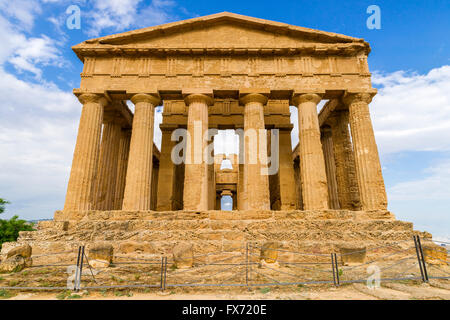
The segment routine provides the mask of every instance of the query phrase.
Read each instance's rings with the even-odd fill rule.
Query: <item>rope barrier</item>
[[[331,273],[333,271],[330,271],[326,270],[328,271],[317,269],[309,268],[301,266],[299,266],[299,268],[303,268],[304,269],[313,271],[326,272],[328,273],[329,272]],[[259,256],[249,253],[249,255],[255,256],[259,257]]]
[[[366,262],[362,264],[351,267],[347,267],[346,270],[351,270],[356,268],[361,267],[365,265],[368,265],[373,263],[384,259],[390,257],[399,253],[408,251],[414,248],[409,248],[401,251],[397,251],[388,255],[383,256],[377,259],[367,262]]]
[[[82,254],[78,253],[78,261],[77,265],[85,259],[90,270],[91,280],[84,280],[88,283],[94,282],[98,285],[82,287],[82,289],[107,289],[130,288],[160,288],[182,286],[250,286],[286,285],[295,284],[314,284],[335,283],[331,280],[286,282],[273,277],[284,275],[295,278],[305,276],[296,268],[289,271],[280,270],[259,262],[262,258],[260,254],[248,250],[244,252],[234,251],[230,252],[216,251],[193,256],[194,261],[199,258],[220,255],[226,258],[216,257],[204,261],[214,261],[201,264],[196,263],[188,269],[169,272],[168,276],[174,281],[180,280],[179,276],[187,275],[191,278],[190,282],[184,283],[160,284],[131,283],[120,285],[99,285],[97,280],[109,275],[114,276],[114,271],[121,272],[129,270],[139,274],[147,274],[149,277],[142,277],[140,282],[146,282],[152,279],[151,269],[142,267],[134,268],[130,266],[160,265],[159,269],[166,279],[167,263],[167,257],[163,256],[163,263],[159,260],[153,258],[133,257],[122,255],[114,255],[114,259],[120,260],[112,264],[120,266],[116,269],[112,268],[94,271],[84,250],[84,246],[80,246]],[[329,265],[329,254],[303,252],[291,250],[266,248],[268,251],[289,253],[318,258],[308,260],[319,260],[315,262],[309,262],[305,257],[305,262],[295,261],[291,262],[280,260],[276,262],[285,266],[290,266],[313,272],[312,278],[321,273],[331,274],[337,267],[332,270],[322,270],[313,266]],[[420,240],[416,240],[415,247],[390,252],[371,261],[344,268],[345,274],[354,277],[362,274],[353,271],[358,268],[377,263],[399,254],[404,254],[408,257],[398,257],[382,262],[385,266],[389,260],[392,264],[381,268],[379,272],[386,272],[416,257],[412,255],[418,243],[420,247]],[[245,266],[248,273],[253,272],[271,281],[270,283],[256,284],[251,284],[245,281],[241,283],[226,283],[236,278],[244,275],[241,269]],[[421,263],[425,263],[423,257],[411,265],[407,264],[405,269],[387,272],[394,275],[400,274],[396,277],[381,279],[381,281],[423,279],[412,277],[401,277],[407,272]],[[350,255],[363,252],[371,252],[382,249],[395,247],[405,243],[410,243],[412,240],[401,240],[391,244],[340,254],[341,258]],[[68,290],[68,287],[28,287],[6,286],[0,288],[4,290]],[[31,266],[30,268],[42,268],[75,266],[74,262],[67,264],[63,261],[53,263]],[[31,256],[35,258],[71,254],[76,255],[76,251],[64,251]],[[215,279],[214,277],[230,270],[237,270],[230,276],[224,274],[225,280],[216,279],[217,283],[199,283]],[[267,270],[273,271],[274,275],[270,276],[252,268],[248,267],[253,265],[258,265]],[[366,282],[365,278],[353,280],[341,280],[342,283]],[[432,268],[450,276],[450,273],[437,266],[429,264]],[[247,243],[247,248],[252,249],[263,249],[260,245]],[[449,264],[449,262],[426,254],[421,255]],[[209,266],[219,267],[212,270],[198,271]],[[234,258],[238,258],[238,263],[226,262]],[[190,258],[179,258],[177,261],[190,261]],[[441,279],[450,279],[450,277],[442,277],[430,277],[430,278]],[[81,281],[81,267],[80,272],[78,281]],[[236,250],[242,250],[246,248],[240,247]],[[434,251],[441,251],[437,249],[429,248]],[[137,276],[134,280],[140,280]],[[80,289],[80,283],[78,283],[78,289]],[[172,258],[171,263],[176,261]],[[440,243],[447,242],[434,241]],[[432,241],[427,239],[423,241]],[[311,275],[306,272],[304,274]]]

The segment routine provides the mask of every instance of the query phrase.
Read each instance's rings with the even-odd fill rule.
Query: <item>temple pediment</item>
[[[118,50],[124,53],[131,53],[136,50],[165,51],[175,50],[180,53],[197,53],[194,51],[213,53],[248,53],[252,51],[262,53],[273,53],[278,50],[285,52],[299,53],[299,51],[323,53],[345,54],[363,52],[367,54],[370,50],[369,44],[361,39],[338,34],[310,29],[272,21],[260,19],[225,12],[216,14],[132,31],[89,40],[75,46],[73,48],[80,58],[94,51],[101,52]]]

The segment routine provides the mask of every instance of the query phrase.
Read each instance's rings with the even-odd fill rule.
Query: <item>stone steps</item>
[[[162,255],[170,256],[174,247],[182,243],[193,244],[195,255],[216,252],[244,252],[245,245],[249,242],[261,245],[266,242],[275,241],[282,245],[282,249],[300,252],[317,252],[327,254],[338,251],[340,246],[353,245],[369,248],[396,242],[411,242],[414,233],[412,223],[399,221],[388,211],[376,211],[370,212],[338,210],[325,210],[321,211],[244,211],[228,212],[218,211],[190,212],[184,211],[162,212],[149,211],[141,212],[109,211],[67,212],[57,211],[53,221],[43,221],[38,224],[37,231],[29,232],[21,232],[17,243],[5,243],[2,249],[2,255],[18,244],[30,244],[33,248],[33,255],[71,251],[71,255],[75,254],[79,245],[89,246],[96,243],[110,243],[114,248],[114,253],[135,256],[156,256],[159,260]],[[39,258],[44,262],[65,260],[61,257]],[[293,253],[279,252],[287,259],[292,259]]]
[[[348,230],[371,231],[393,231],[412,230],[412,223],[394,220],[363,220],[365,221],[336,219],[318,220],[292,219],[242,220],[211,220],[169,220],[143,221],[139,220],[109,221],[93,220],[74,222],[44,221],[39,223],[38,228],[38,232],[65,231],[72,233],[80,231],[93,230],[97,232],[110,231],[140,231],[144,230],[159,231],[165,231],[170,230],[174,231],[199,230],[224,230],[243,231],[254,230],[258,231],[265,230]]]
[[[34,232],[20,232],[20,240],[46,240],[89,241],[99,241],[103,240],[116,241],[124,240],[145,241],[159,241],[170,240],[174,241],[187,240],[238,240],[242,241],[261,240],[283,241],[284,240],[319,240],[323,239],[324,241],[343,240],[351,241],[356,240],[409,240],[412,236],[412,229],[388,230],[390,229],[374,230],[367,229],[361,230],[356,228],[352,229],[303,229],[284,230],[280,229],[268,229],[226,230],[214,230],[208,229],[186,230],[147,230],[143,229],[130,231],[101,229],[97,230],[95,228],[76,231],[64,231],[46,230]]]
[[[96,243],[111,244],[114,249],[114,255],[123,256],[149,258],[155,258],[159,259],[162,256],[170,256],[175,245],[184,244],[193,244],[194,256],[214,253],[214,255],[230,252],[245,254],[247,241],[229,240],[182,240],[176,241],[172,240],[152,241],[114,240],[89,241],[83,240],[65,240],[53,241],[49,240],[45,241],[41,240],[33,241],[21,239],[15,243],[6,243],[4,248],[6,252],[13,247],[27,243],[33,247],[33,259],[41,258],[46,262],[53,261],[52,256],[55,255],[57,262],[68,257],[73,257],[77,255],[78,246],[82,245],[86,245],[87,250]],[[341,240],[329,240],[325,241],[321,240],[314,241],[294,240],[289,240],[285,241],[279,241],[281,248],[278,256],[288,257],[288,259],[323,259],[328,260],[330,252],[339,252],[338,248],[343,245],[347,245],[350,242]],[[351,243],[357,246],[364,246],[368,248],[367,253],[368,257],[407,248],[411,248],[413,245],[412,241],[401,241],[397,242],[392,240],[381,241],[379,240],[356,240]],[[257,241],[249,241],[254,247],[251,251],[259,254],[259,247],[267,240],[259,240]],[[371,250],[376,247],[391,245],[393,246],[386,249]],[[301,253],[319,254],[315,257],[307,255],[305,256]],[[57,253],[64,253],[58,257]]]
[[[375,220],[395,220],[394,215],[388,211],[360,211],[338,210],[328,210],[306,211],[295,210],[285,211],[258,211],[254,210],[240,211],[215,211],[203,211],[199,212],[191,211],[103,211],[56,211],[54,217],[54,221],[62,222],[65,221],[76,221],[97,220],[102,221],[141,220],[163,220],[167,221],[174,220],[201,220],[205,219],[216,220],[240,220],[291,219],[300,219],[313,220],[330,219]]]

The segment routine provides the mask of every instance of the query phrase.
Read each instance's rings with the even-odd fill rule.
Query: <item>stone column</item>
[[[295,187],[295,179],[294,166],[292,158],[292,154],[291,135],[292,125],[288,128],[279,128],[279,172],[280,190],[281,210],[295,210],[296,208],[297,199]]]
[[[171,153],[175,142],[171,140],[171,136],[173,131],[177,127],[165,124],[161,124],[160,126],[162,133],[161,145],[160,160],[158,183],[157,208],[158,211],[166,211],[175,210],[172,203],[173,201],[173,193],[175,173],[175,165],[171,157]]]
[[[233,192],[232,195],[232,200],[233,202],[232,206],[232,210],[237,210],[237,197],[236,192]]]
[[[349,120],[352,137],[357,177],[360,194],[362,210],[383,210],[387,209],[387,200],[378,152],[368,106],[372,98],[371,93],[347,93],[344,98],[344,103],[349,107]]]
[[[215,193],[215,210],[221,210],[221,195],[219,193]]]
[[[91,210],[93,205],[93,196],[94,180],[96,175],[99,156],[102,125],[104,108],[107,102],[105,98],[96,94],[83,94],[78,97],[83,106],[78,131],[77,141],[74,152],[71,171],[65,201],[64,210]]]
[[[152,177],[151,184],[151,210],[156,210],[158,193],[157,195],[158,186],[159,168],[159,163],[156,158],[153,161]]]
[[[118,156],[117,174],[116,176],[114,210],[121,210],[123,201],[125,186],[129,152],[131,136],[131,130],[127,129],[122,129],[121,133]]]
[[[183,201],[185,210],[208,210],[209,206],[209,201],[208,165],[205,160],[204,153],[206,147],[208,143],[205,138],[205,134],[208,129],[208,106],[213,104],[213,99],[207,95],[201,94],[190,94],[185,98],[185,102],[188,107],[188,121],[187,128],[190,138],[190,143],[187,144],[186,152],[184,188]]]
[[[237,194],[237,206],[238,210],[245,210],[246,206],[246,200],[244,180],[244,164],[245,160],[244,143],[244,135],[243,128],[239,126],[236,126],[236,132],[239,136],[239,154],[237,158],[238,171]]]
[[[123,204],[123,210],[135,211],[142,210],[151,210],[151,186],[153,159],[153,141],[154,119],[154,107],[160,104],[160,99],[152,95],[146,94],[136,94],[130,99],[135,105],[135,111],[133,119],[131,140],[125,190]]]
[[[121,131],[121,126],[114,114],[105,116],[103,128],[102,140],[100,150],[100,155],[97,172],[97,177],[94,190],[95,204],[95,210],[110,210],[114,208],[115,190],[119,150]]]
[[[209,198],[208,209],[213,210],[214,210],[215,206],[215,200],[216,186],[215,175],[214,154],[214,137],[216,132],[217,134],[217,131],[213,132],[214,131],[210,130],[211,133],[215,134],[210,136],[211,140],[207,143],[211,145],[212,145],[212,149],[211,154],[212,159],[210,159],[210,164],[208,164],[208,182],[209,192],[208,190]]]
[[[244,113],[244,151],[245,155],[244,170],[244,191],[246,195],[246,210],[270,210],[269,176],[263,171],[267,169],[267,144],[261,146],[261,142],[267,142],[267,133],[259,131],[265,129],[264,118],[264,106],[268,100],[267,96],[257,93],[250,93],[240,97],[240,103],[245,106]]]
[[[325,162],[325,166],[327,179],[328,193],[328,203],[330,209],[340,209],[337,188],[336,173],[335,159],[334,157],[332,135],[330,127],[323,127],[321,133],[321,140]]]
[[[300,166],[300,162],[298,157],[296,157],[293,162],[294,162],[295,183],[295,188],[297,199],[296,205],[296,209],[301,210],[303,210],[303,200],[301,186]]]
[[[328,192],[324,158],[320,140],[320,131],[317,110],[317,105],[321,99],[321,95],[308,93],[306,94],[298,94],[294,96],[293,101],[298,107],[299,139],[301,186],[303,201],[303,210],[319,210],[328,208]]]
[[[340,110],[338,111],[334,111],[327,120],[331,127],[336,171],[336,178],[339,203],[341,209],[354,210],[360,210],[360,201],[358,184],[356,174],[355,164],[352,143],[350,138],[348,116],[348,110]]]

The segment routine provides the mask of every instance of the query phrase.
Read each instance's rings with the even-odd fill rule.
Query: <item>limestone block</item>
[[[142,253],[147,254],[151,254],[155,253],[155,249],[154,248],[150,243],[146,243],[134,241],[125,241],[127,242],[122,242],[119,246],[119,252],[125,254],[134,254],[132,253],[140,254]]]
[[[26,244],[25,245],[19,246],[9,250],[6,256],[7,259],[17,255],[23,257],[24,259],[29,258],[31,257],[32,253],[32,249],[30,245]]]
[[[89,256],[88,254],[89,262],[89,263],[92,267],[97,268],[108,267],[112,261],[113,257],[113,246],[110,244],[96,244],[92,246],[91,246],[89,250]]]
[[[432,264],[439,264],[446,265],[447,257],[447,251],[444,247],[432,244],[423,244],[422,247],[425,259],[426,262]]]
[[[18,272],[22,270],[27,267],[31,267],[32,265],[32,259],[28,257],[29,258],[24,258],[24,257],[18,254],[15,255],[8,258],[0,264],[0,272],[10,273],[11,272]]]
[[[272,242],[267,242],[262,245],[260,255],[260,260],[262,260],[267,263],[274,263],[277,261],[278,257],[278,252],[277,250],[281,247],[279,243],[278,242],[274,242],[270,241]]]
[[[172,249],[174,264],[175,264],[177,268],[189,268],[193,266],[194,258],[193,244],[178,244]]]
[[[342,264],[345,266],[355,265],[364,263],[366,256],[366,247],[364,246],[342,246],[338,249],[340,250]]]

